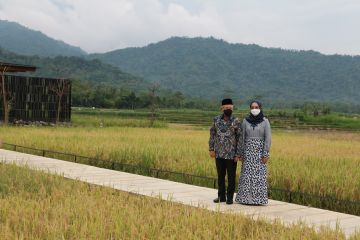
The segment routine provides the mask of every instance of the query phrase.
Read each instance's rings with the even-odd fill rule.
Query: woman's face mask
[[[255,116],[260,115],[258,114],[262,111],[259,109],[251,109],[251,111],[250,111],[253,116]]]

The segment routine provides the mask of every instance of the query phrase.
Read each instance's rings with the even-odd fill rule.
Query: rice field
[[[325,239],[346,239],[340,231],[334,231],[324,228],[318,232],[301,224],[285,227],[277,222],[271,224],[261,220],[255,221],[240,215],[227,215],[189,207],[158,199],[148,198],[118,191],[108,188],[95,186],[53,175],[11,165],[0,163],[0,239]],[[360,235],[354,235],[351,239],[358,239]]]
[[[152,126],[150,122],[147,118],[132,119],[115,117],[110,115],[102,114],[104,115],[85,115],[73,114],[72,117],[71,127],[92,127],[96,128],[111,127],[129,127],[150,128],[148,127],[157,128],[162,128],[167,127],[167,123],[163,121],[155,121]]]
[[[67,152],[125,163],[137,164],[146,167],[152,167],[190,173],[207,176],[216,176],[214,160],[208,157],[208,140],[209,134],[207,129],[196,128],[180,125],[170,125],[166,127],[155,128],[135,127],[16,127],[0,128],[1,139],[5,142],[38,148]],[[269,163],[269,186],[322,195],[330,195],[339,199],[360,200],[360,133],[329,131],[297,131],[275,130],[273,134],[273,143],[271,153],[271,159]]]

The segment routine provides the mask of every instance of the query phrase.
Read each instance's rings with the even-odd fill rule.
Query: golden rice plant
[[[22,127],[16,127],[0,128],[0,135],[3,141],[16,144],[88,156],[151,167],[191,173],[199,175],[216,176],[214,160],[208,157],[208,140],[209,134],[207,129],[197,129],[187,126],[171,125],[167,128],[101,127],[56,127],[52,128]],[[360,200],[360,134],[347,132],[298,131],[274,130],[271,157],[269,164],[269,186],[322,195],[329,195],[342,199]]]
[[[254,221],[242,215],[229,215],[203,210],[153,198],[149,198],[118,191],[108,188],[95,186],[61,177],[11,165],[0,163],[0,239],[325,239],[345,239],[343,233],[324,228],[317,232],[313,229],[301,224],[285,227],[278,222],[270,223],[262,220]],[[354,235],[353,240],[360,237]]]

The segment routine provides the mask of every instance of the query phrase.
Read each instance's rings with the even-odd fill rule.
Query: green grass
[[[331,128],[350,129],[360,129],[360,117],[358,116],[341,115],[337,114],[330,114],[332,115],[320,116],[317,117],[309,116],[304,117],[304,122],[311,124],[316,124]]]
[[[305,115],[301,112],[297,110],[287,109],[265,109],[265,113],[272,123],[273,128],[283,128],[306,129],[318,128],[321,129],[329,129],[360,130],[360,125],[359,116],[354,114],[346,114],[334,113],[327,115],[314,117],[310,115]],[[211,123],[214,116],[218,115],[219,111],[202,110],[192,109],[160,109],[157,113],[157,118],[160,122],[188,124],[203,126],[207,126]],[[83,108],[73,107],[74,119],[80,119],[84,116],[95,116],[103,118],[119,117],[125,119],[137,119],[148,120],[150,114],[147,109],[126,110],[120,109],[99,109]],[[235,109],[234,115],[242,119],[248,114],[248,109]]]
[[[67,180],[60,176],[50,175],[45,173],[0,163],[0,239],[325,239],[346,239],[340,231],[333,231],[323,227],[318,233],[313,229],[301,224],[285,227],[277,222],[271,224],[261,220],[254,221],[242,215],[229,215],[203,210],[153,198],[149,198],[71,180]],[[352,239],[359,239],[359,235],[353,235]]]

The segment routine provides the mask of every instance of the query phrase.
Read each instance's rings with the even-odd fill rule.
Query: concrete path
[[[217,196],[217,190],[159,179],[106,169],[49,158],[0,149],[0,161],[22,165],[28,165],[31,169],[43,170],[62,175],[67,178],[78,180],[93,184],[110,187],[123,191],[130,192],[152,197],[160,197],[164,199],[188,205],[204,208],[209,210],[235,214],[238,213],[244,214],[253,218],[265,218],[270,220],[279,219],[285,224],[297,223],[301,221],[317,228],[321,226],[328,226],[335,229],[337,224],[347,236],[353,235],[356,231],[360,232],[360,217],[352,215],[314,208],[272,200],[269,200],[268,206],[248,206],[237,204],[230,205],[222,204],[215,204],[211,201]]]

